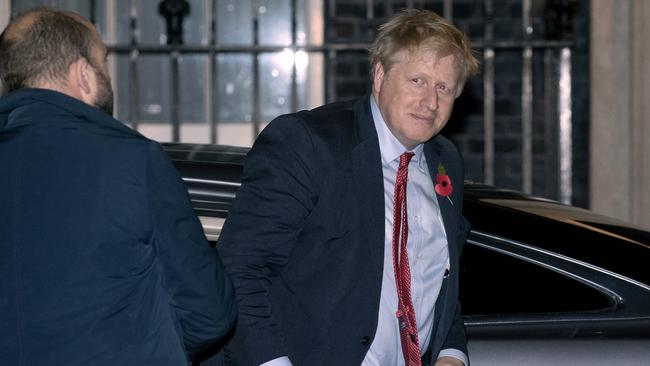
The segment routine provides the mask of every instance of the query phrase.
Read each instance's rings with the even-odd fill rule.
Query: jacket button
[[[367,346],[369,346],[371,343],[371,337],[369,336],[363,336],[361,339],[361,341],[362,345]]]

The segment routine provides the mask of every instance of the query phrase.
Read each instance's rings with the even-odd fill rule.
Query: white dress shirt
[[[416,317],[420,349],[423,354],[430,342],[434,318],[434,308],[442,283],[445,270],[449,268],[449,259],[446,235],[432,181],[423,151],[423,145],[419,145],[411,151],[415,153],[409,165],[407,188],[408,238],[407,247],[411,277],[411,294]],[[375,126],[378,136],[382,163],[385,207],[385,227],[384,264],[377,330],[370,347],[361,366],[405,366],[396,314],[398,301],[394,273],[392,250],[394,189],[399,161],[399,156],[407,150],[403,146],[388,129],[373,97],[371,97],[371,108]],[[467,356],[461,351],[454,349],[446,349],[441,351],[438,357],[449,356],[459,359],[467,365]],[[291,366],[290,359],[285,356],[266,362],[260,366]]]

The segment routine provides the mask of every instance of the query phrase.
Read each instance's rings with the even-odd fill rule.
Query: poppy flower
[[[440,195],[445,197],[450,195],[453,191],[451,180],[448,175],[444,174],[444,175],[437,174],[436,179],[435,192]]]
[[[445,197],[450,196],[453,192],[453,188],[452,183],[450,177],[446,174],[446,170],[441,162],[438,166],[438,173],[436,177],[436,184],[434,188],[435,192],[439,195]]]

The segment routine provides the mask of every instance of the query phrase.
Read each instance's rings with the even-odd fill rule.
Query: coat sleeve
[[[205,237],[200,223],[191,206],[187,190],[179,175],[158,143],[150,143],[147,171],[147,186],[154,231],[153,236],[157,251],[164,289],[169,295],[182,331],[183,341],[187,351],[191,354],[217,341],[227,333],[234,323],[236,316],[236,308],[232,283],[223,267],[216,250],[210,246]]]
[[[441,349],[454,349],[458,350],[462,352],[468,356],[465,327],[461,315],[461,307],[459,302],[456,308],[456,312],[450,329],[446,339]]]
[[[274,316],[269,297],[270,289],[287,262],[307,217],[313,209],[316,200],[317,184],[312,173],[315,163],[310,134],[298,118],[294,116],[282,116],[272,122],[259,136],[246,159],[241,186],[219,239],[217,246],[227,270],[233,279],[238,305],[238,320],[234,336],[227,346],[228,354],[238,365],[256,365],[287,355],[282,339],[282,326]]]
[[[455,349],[464,353],[466,357],[469,357],[467,346],[467,340],[465,326],[461,314],[461,305],[459,301],[457,301],[454,317],[449,331],[445,341],[443,343],[441,349]],[[465,218],[461,216],[462,223],[460,231],[458,235],[460,240],[464,243],[469,232],[469,223]]]

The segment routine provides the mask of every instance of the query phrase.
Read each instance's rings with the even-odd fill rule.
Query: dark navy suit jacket
[[[209,246],[190,204],[185,186],[159,145],[145,138],[99,110],[66,95],[46,90],[28,89],[14,92],[0,99],[0,365],[182,365],[188,363],[188,352],[193,352],[217,340],[228,331],[236,316],[232,285],[221,264],[216,251]]]
[[[331,104],[312,110],[281,116],[269,124],[256,141],[246,159],[242,184],[217,246],[235,286],[239,309],[238,321],[234,335],[227,347],[226,358],[238,365],[256,365],[286,354],[295,365],[359,365],[365,357],[376,331],[382,279],[384,249],[384,202],[383,177],[378,139],[367,97],[355,101]],[[465,334],[458,304],[458,265],[461,249],[468,231],[468,225],[462,215],[463,166],[461,157],[452,144],[440,135],[425,144],[425,153],[432,177],[436,176],[438,163],[442,162],[452,180],[454,191],[450,199],[438,197],[448,238],[451,268],[436,304],[434,334],[424,362],[432,364],[441,348],[455,348],[466,352]]]

